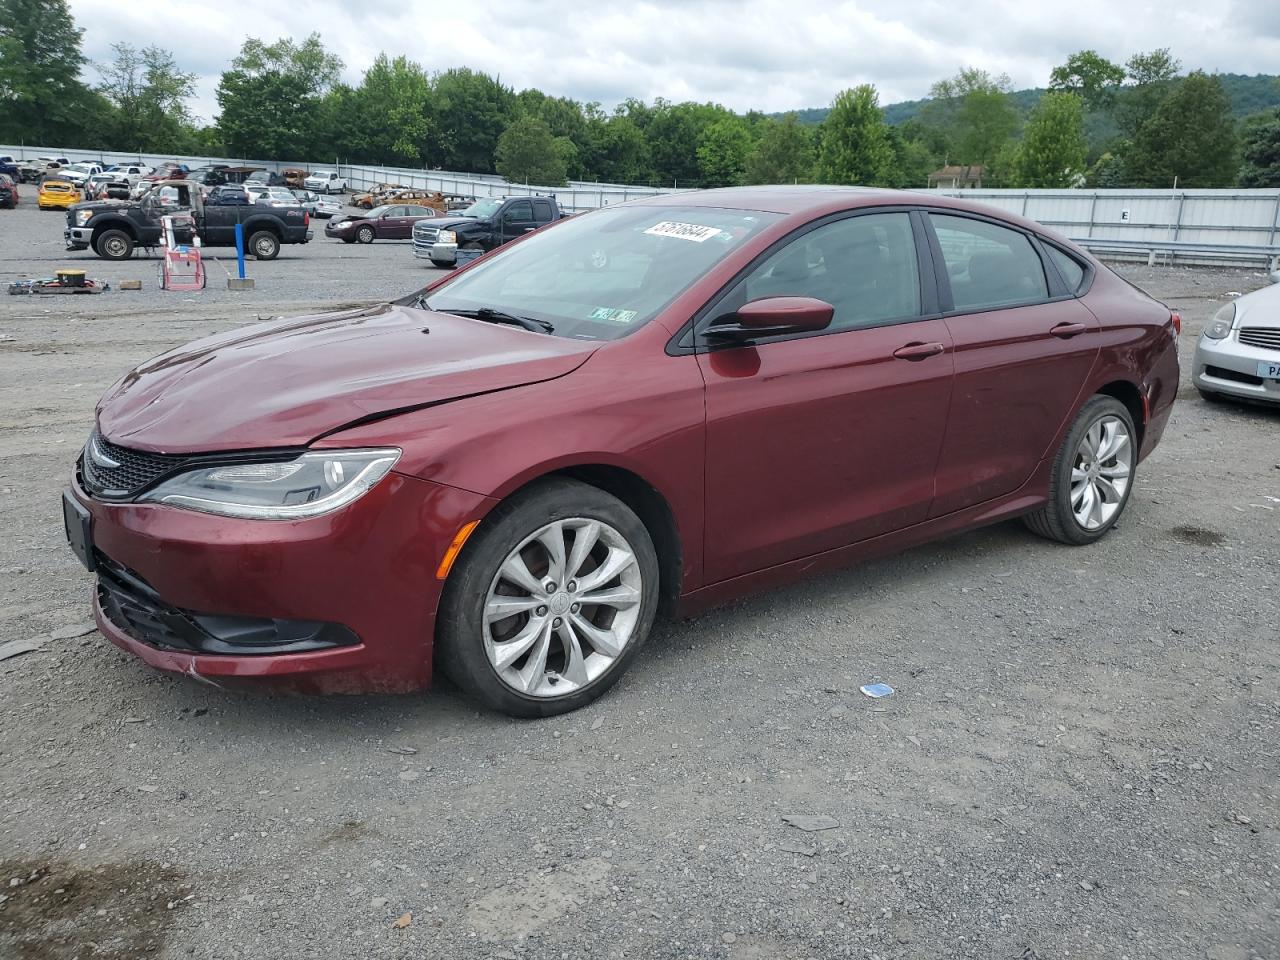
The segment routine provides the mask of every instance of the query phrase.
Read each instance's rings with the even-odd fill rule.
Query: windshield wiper
[[[475,309],[447,309],[437,311],[493,323],[514,325],[533,332],[553,333],[555,325],[545,320],[534,318],[514,315],[487,307]],[[424,309],[432,309],[426,302],[424,297],[419,297],[417,303]]]

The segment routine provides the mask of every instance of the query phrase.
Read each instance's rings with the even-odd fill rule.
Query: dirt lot
[[[559,720],[520,723],[480,713],[449,688],[407,698],[298,699],[228,693],[152,673],[87,627],[90,580],[64,546],[57,496],[90,425],[94,400],[127,367],[175,343],[271,315],[404,292],[426,276],[403,243],[350,248],[323,239],[251,269],[260,289],[242,299],[216,287],[197,295],[146,293],[51,299],[0,298],[0,640],[41,639],[38,650],[0,663],[0,957],[24,960],[79,958],[725,958],[729,960],[1016,958],[1275,960],[1280,943],[1280,413],[1204,403],[1186,386],[1164,443],[1144,467],[1123,525],[1092,549],[1055,547],[1008,523],[742,603],[689,622],[664,624],[634,670],[601,703]],[[0,283],[75,262],[112,281],[136,275],[154,286],[154,260],[115,265],[61,251],[60,216],[0,211]],[[1263,285],[1259,272],[1141,268],[1125,274],[1184,313],[1184,365],[1202,325],[1227,293]],[[858,685],[882,679],[898,691],[885,701],[862,697]],[[825,817],[831,828],[806,832],[784,817]]]

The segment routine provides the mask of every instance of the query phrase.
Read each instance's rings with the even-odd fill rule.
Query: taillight
[[[311,226],[311,210],[304,210],[302,213],[302,224],[305,228]],[[1182,324],[1181,319],[1177,323]],[[1177,329],[1182,330],[1181,325]],[[1174,317],[1178,316],[1175,312]]]
[[[1179,313],[1174,310],[1171,314],[1171,320],[1175,336],[1175,338],[1180,335],[1182,328],[1182,321]]]

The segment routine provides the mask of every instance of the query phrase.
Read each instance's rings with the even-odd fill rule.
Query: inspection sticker
[[[638,311],[604,307],[598,307],[590,314],[589,319],[594,320],[610,321],[624,324],[632,322],[638,315]]]
[[[643,232],[649,235],[669,237],[687,240],[700,243],[718,235],[722,232],[719,228],[698,224],[670,221],[661,221]]]

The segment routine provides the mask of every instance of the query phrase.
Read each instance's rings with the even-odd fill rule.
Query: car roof
[[[945,208],[989,216],[1030,229],[1057,236],[1042,225],[997,208],[933,192],[850,186],[814,185],[779,185],[723,188],[658,195],[631,202],[640,205],[715,207],[774,213],[806,219],[860,207],[899,205]]]

